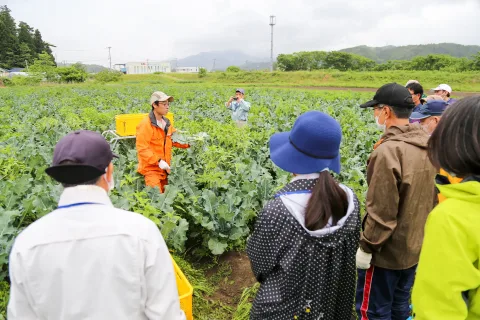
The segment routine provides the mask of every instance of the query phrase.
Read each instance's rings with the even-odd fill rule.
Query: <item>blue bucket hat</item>
[[[317,111],[308,111],[297,118],[291,131],[274,134],[271,138],[269,143],[271,160],[279,167],[288,172],[299,174],[305,174],[319,172],[327,168],[332,171],[340,174],[340,145],[342,137],[342,133],[341,128],[338,122],[327,114]]]
[[[449,104],[446,102],[442,100],[432,100],[421,106],[418,111],[412,113],[410,117],[411,120],[420,120],[433,116],[441,116],[443,113],[447,108]]]

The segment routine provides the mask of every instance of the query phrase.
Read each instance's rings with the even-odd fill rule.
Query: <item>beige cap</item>
[[[152,104],[157,101],[163,102],[168,100],[170,102],[174,101],[174,98],[175,97],[166,95],[164,92],[156,91],[151,96],[150,101],[150,105],[154,105]]]
[[[444,98],[438,95],[430,95],[428,96],[424,99],[428,102],[434,100],[444,100]]]

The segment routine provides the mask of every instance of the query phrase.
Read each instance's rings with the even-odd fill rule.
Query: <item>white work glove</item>
[[[159,168],[163,170],[169,170],[171,169],[167,162],[163,160],[160,160],[159,164]]]
[[[371,265],[370,264],[372,259],[372,255],[371,253],[367,253],[361,250],[361,248],[360,247],[357,251],[356,256],[356,265],[358,269],[369,269]]]

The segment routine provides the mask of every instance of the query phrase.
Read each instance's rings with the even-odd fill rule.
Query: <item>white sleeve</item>
[[[16,252],[13,248],[10,255],[9,264],[9,270],[11,283],[10,294],[10,298],[7,310],[7,319],[12,320],[37,320],[38,318],[35,313],[28,299],[27,292],[24,281],[22,279],[23,273]]]
[[[168,249],[158,228],[152,224],[155,228],[155,234],[151,235],[156,238],[153,243],[148,243],[146,251],[146,262],[145,269],[146,291],[147,295],[146,300],[146,307],[145,312],[148,319],[153,320],[186,320],[185,313],[181,310],[173,264]]]

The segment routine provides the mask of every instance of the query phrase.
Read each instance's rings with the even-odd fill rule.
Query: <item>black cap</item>
[[[81,130],[70,133],[64,137],[57,143],[54,153],[52,166],[46,169],[47,174],[60,183],[73,184],[80,184],[97,178],[104,174],[106,169],[114,157],[119,158],[111,151],[110,146],[103,136],[99,133],[86,130]],[[68,164],[62,165],[61,163],[67,161],[75,162],[73,164]]]
[[[412,97],[408,89],[403,86],[396,83],[390,83],[384,85],[378,89],[373,99],[359,106],[362,108],[366,108],[373,107],[378,104],[383,104],[388,105],[393,107],[402,108],[413,109],[415,105],[414,104]]]

